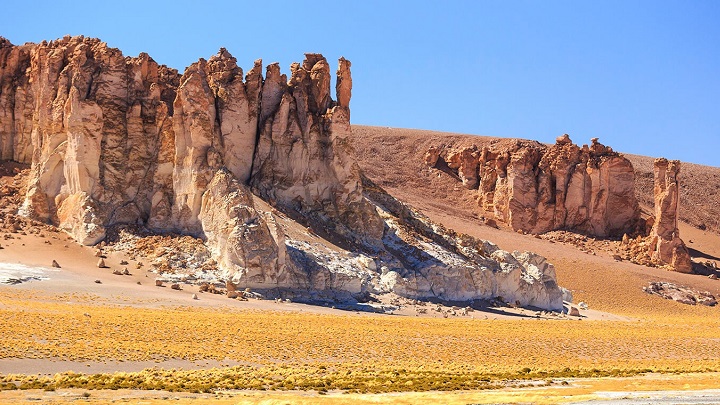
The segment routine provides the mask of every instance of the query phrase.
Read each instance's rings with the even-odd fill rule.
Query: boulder
[[[715,306],[717,303],[715,296],[706,291],[701,291],[667,282],[651,282],[648,286],[643,288],[644,291],[650,294],[658,295],[664,298],[673,300],[683,304],[692,305],[698,305]]]

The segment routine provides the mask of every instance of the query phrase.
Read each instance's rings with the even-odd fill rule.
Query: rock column
[[[654,166],[655,221],[650,234],[650,253],[652,260],[658,264],[669,265],[676,271],[686,273],[692,273],[691,259],[684,243],[680,238],[677,224],[679,208],[679,186],[678,175],[680,171],[680,162],[676,160],[670,161],[664,158],[655,159]]]

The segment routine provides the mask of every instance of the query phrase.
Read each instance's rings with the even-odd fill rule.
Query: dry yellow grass
[[[142,372],[87,376],[71,373],[40,377],[5,375],[0,378],[1,387],[8,389],[17,383],[23,388],[131,388],[203,391],[234,388],[340,390],[355,392],[386,392],[494,388],[501,381],[512,379],[548,379],[580,376],[629,375],[650,371],[671,372],[720,371],[720,320],[694,317],[652,318],[631,322],[442,319],[354,315],[343,316],[285,312],[245,311],[235,309],[145,308],[93,302],[90,296],[29,297],[11,289],[0,289],[0,358],[35,358],[82,361],[133,361],[179,359],[198,361],[204,359],[241,362],[244,366],[205,370],[146,370]]]

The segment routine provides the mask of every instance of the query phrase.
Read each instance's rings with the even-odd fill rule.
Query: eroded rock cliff
[[[640,224],[640,209],[634,194],[634,169],[627,159],[593,139],[591,145],[578,146],[572,143],[568,135],[562,135],[551,148],[535,141],[515,140],[501,140],[483,148],[471,147],[458,150],[434,148],[426,152],[425,161],[431,167],[445,166],[454,171],[468,189],[478,189],[478,204],[483,211],[506,223],[515,230],[532,233],[541,233],[553,230],[565,229],[602,237],[632,233]]]
[[[130,58],[97,39],[67,37],[56,41],[14,46],[0,38],[0,158],[32,165],[20,213],[63,228],[81,243],[92,245],[103,239],[108,229],[127,224],[156,232],[173,232],[201,238],[216,261],[218,274],[241,287],[273,289],[281,288],[354,294],[394,292],[407,297],[470,300],[502,296],[506,301],[560,310],[564,291],[556,285],[553,267],[534,254],[502,251],[488,242],[475,240],[439,227],[369,182],[349,156],[351,78],[349,61],[341,58],[337,72],[336,101],[332,100],[330,65],[321,54],[307,54],[303,63],[292,64],[289,81],[277,64],[267,65],[264,79],[260,59],[246,75],[225,48],[208,60],[201,59],[187,68],[183,75],[152,60],[146,53]],[[479,151],[463,152],[449,161],[469,188],[495,177],[495,185],[488,192],[497,212],[520,223],[534,202],[520,195],[533,184],[522,184],[520,173],[532,170],[540,156],[516,148],[511,151],[482,151],[482,159],[472,166]],[[538,227],[569,217],[586,226],[596,226],[585,212],[604,203],[582,199],[584,188],[578,203],[560,205],[564,211],[534,219]],[[570,151],[569,165],[584,165],[584,171],[594,168],[582,154]],[[601,230],[614,231],[615,223],[599,220]],[[542,194],[534,199],[548,205],[556,203]],[[503,212],[502,204],[521,208]],[[597,170],[599,178],[612,175]]]
[[[456,148],[449,146],[432,146],[424,155],[424,165],[450,173],[467,188],[478,191],[477,200],[482,212],[488,213],[517,231],[542,234],[555,230],[572,231],[602,238],[622,236],[621,250],[627,259],[642,265],[667,267],[676,271],[688,273],[693,271],[689,252],[680,237],[677,225],[679,205],[678,176],[681,162],[656,159],[654,165],[654,213],[642,217],[634,191],[635,183],[634,169],[629,160],[593,138],[590,145],[576,146],[566,134],[557,138],[555,144],[549,147],[534,141],[520,140],[496,140],[481,148],[475,145]]]

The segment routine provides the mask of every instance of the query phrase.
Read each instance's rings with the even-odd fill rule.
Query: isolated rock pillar
[[[650,251],[651,259],[659,264],[669,265],[676,271],[686,273],[692,272],[692,266],[689,254],[684,242],[680,239],[678,227],[679,199],[679,186],[678,175],[680,171],[680,162],[676,160],[669,161],[663,157],[654,161],[654,178],[655,220],[650,236],[651,242]]]

